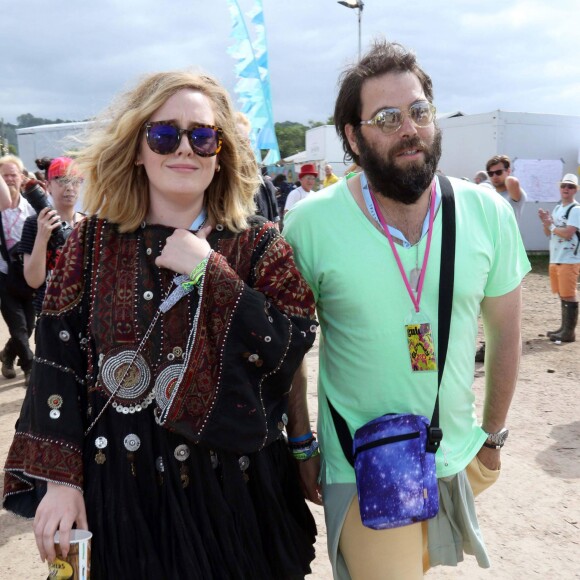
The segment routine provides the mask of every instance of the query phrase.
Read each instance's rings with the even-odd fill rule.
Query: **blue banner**
[[[250,35],[247,25],[237,0],[226,0],[232,21],[232,29],[230,35],[234,42],[228,49],[228,53],[237,61],[235,69],[238,80],[234,89],[237,94],[241,112],[246,114],[252,126],[251,139],[253,149],[259,162],[261,161],[261,150],[269,150],[263,163],[272,164],[280,160],[279,148],[275,132],[269,74],[266,30],[262,0],[255,0],[253,8],[247,13],[249,20],[253,26],[253,41]]]

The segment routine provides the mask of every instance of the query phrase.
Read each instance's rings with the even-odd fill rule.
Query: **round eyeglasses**
[[[209,157],[214,156],[221,150],[223,138],[221,129],[216,126],[197,123],[192,123],[189,129],[181,129],[172,121],[159,121],[145,123],[145,131],[146,141],[150,149],[154,152],[161,155],[168,155],[175,152],[179,147],[183,134],[186,134],[190,146],[194,153],[202,157]]]
[[[359,122],[362,125],[373,125],[378,127],[383,133],[388,134],[394,133],[399,130],[402,126],[407,115],[417,127],[425,127],[433,123],[436,112],[435,106],[426,101],[419,101],[412,104],[406,111],[396,107],[391,107],[380,110],[372,119]]]

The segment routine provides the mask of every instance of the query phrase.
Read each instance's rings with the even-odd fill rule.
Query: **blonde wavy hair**
[[[155,73],[144,77],[136,87],[119,96],[82,139],[84,145],[80,151],[73,152],[77,169],[85,179],[83,198],[86,212],[117,223],[121,232],[133,231],[144,221],[149,209],[149,182],[144,168],[135,164],[141,143],[145,124],[150,118],[171,96],[184,89],[190,89],[204,94],[212,104],[216,125],[223,130],[223,142],[219,157],[220,171],[215,174],[204,194],[209,220],[223,225],[234,232],[247,228],[247,218],[255,212],[254,195],[259,183],[257,163],[250,148],[239,135],[230,98],[226,90],[212,77],[187,71]]]

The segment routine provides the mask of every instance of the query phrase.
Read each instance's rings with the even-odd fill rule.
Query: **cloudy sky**
[[[217,76],[231,91],[235,85],[234,60],[226,53],[231,25],[226,0],[98,0],[92,3],[67,0],[24,0],[3,9],[0,48],[2,56],[0,90],[0,118],[15,124],[17,115],[30,113],[37,117],[82,120],[101,112],[118,92],[132,84],[143,72],[198,67]],[[468,114],[500,110],[580,115],[580,0],[466,0],[395,2],[391,0],[365,0],[362,22],[362,51],[377,34],[412,47],[434,82],[435,103],[441,113],[460,110]],[[345,65],[357,56],[358,40],[357,12],[330,0],[264,0],[275,121],[324,121],[332,114],[338,75]],[[252,0],[239,0],[243,11],[251,8]]]

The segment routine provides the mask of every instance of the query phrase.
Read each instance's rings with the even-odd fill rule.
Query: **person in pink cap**
[[[318,176],[318,172],[316,166],[310,162],[302,166],[299,173],[299,178],[301,185],[292,191],[291,191],[286,200],[284,212],[288,212],[299,201],[307,197],[314,187],[316,179]]]
[[[23,254],[24,266],[24,276],[27,282],[31,287],[36,289],[34,304],[36,315],[40,314],[45,293],[46,286],[61,250],[73,227],[82,219],[83,215],[75,210],[75,206],[78,200],[82,179],[72,168],[73,159],[67,157],[59,157],[51,161],[47,174],[48,183],[47,187],[52,205],[47,205],[37,215],[27,218],[23,227],[20,247]]]

